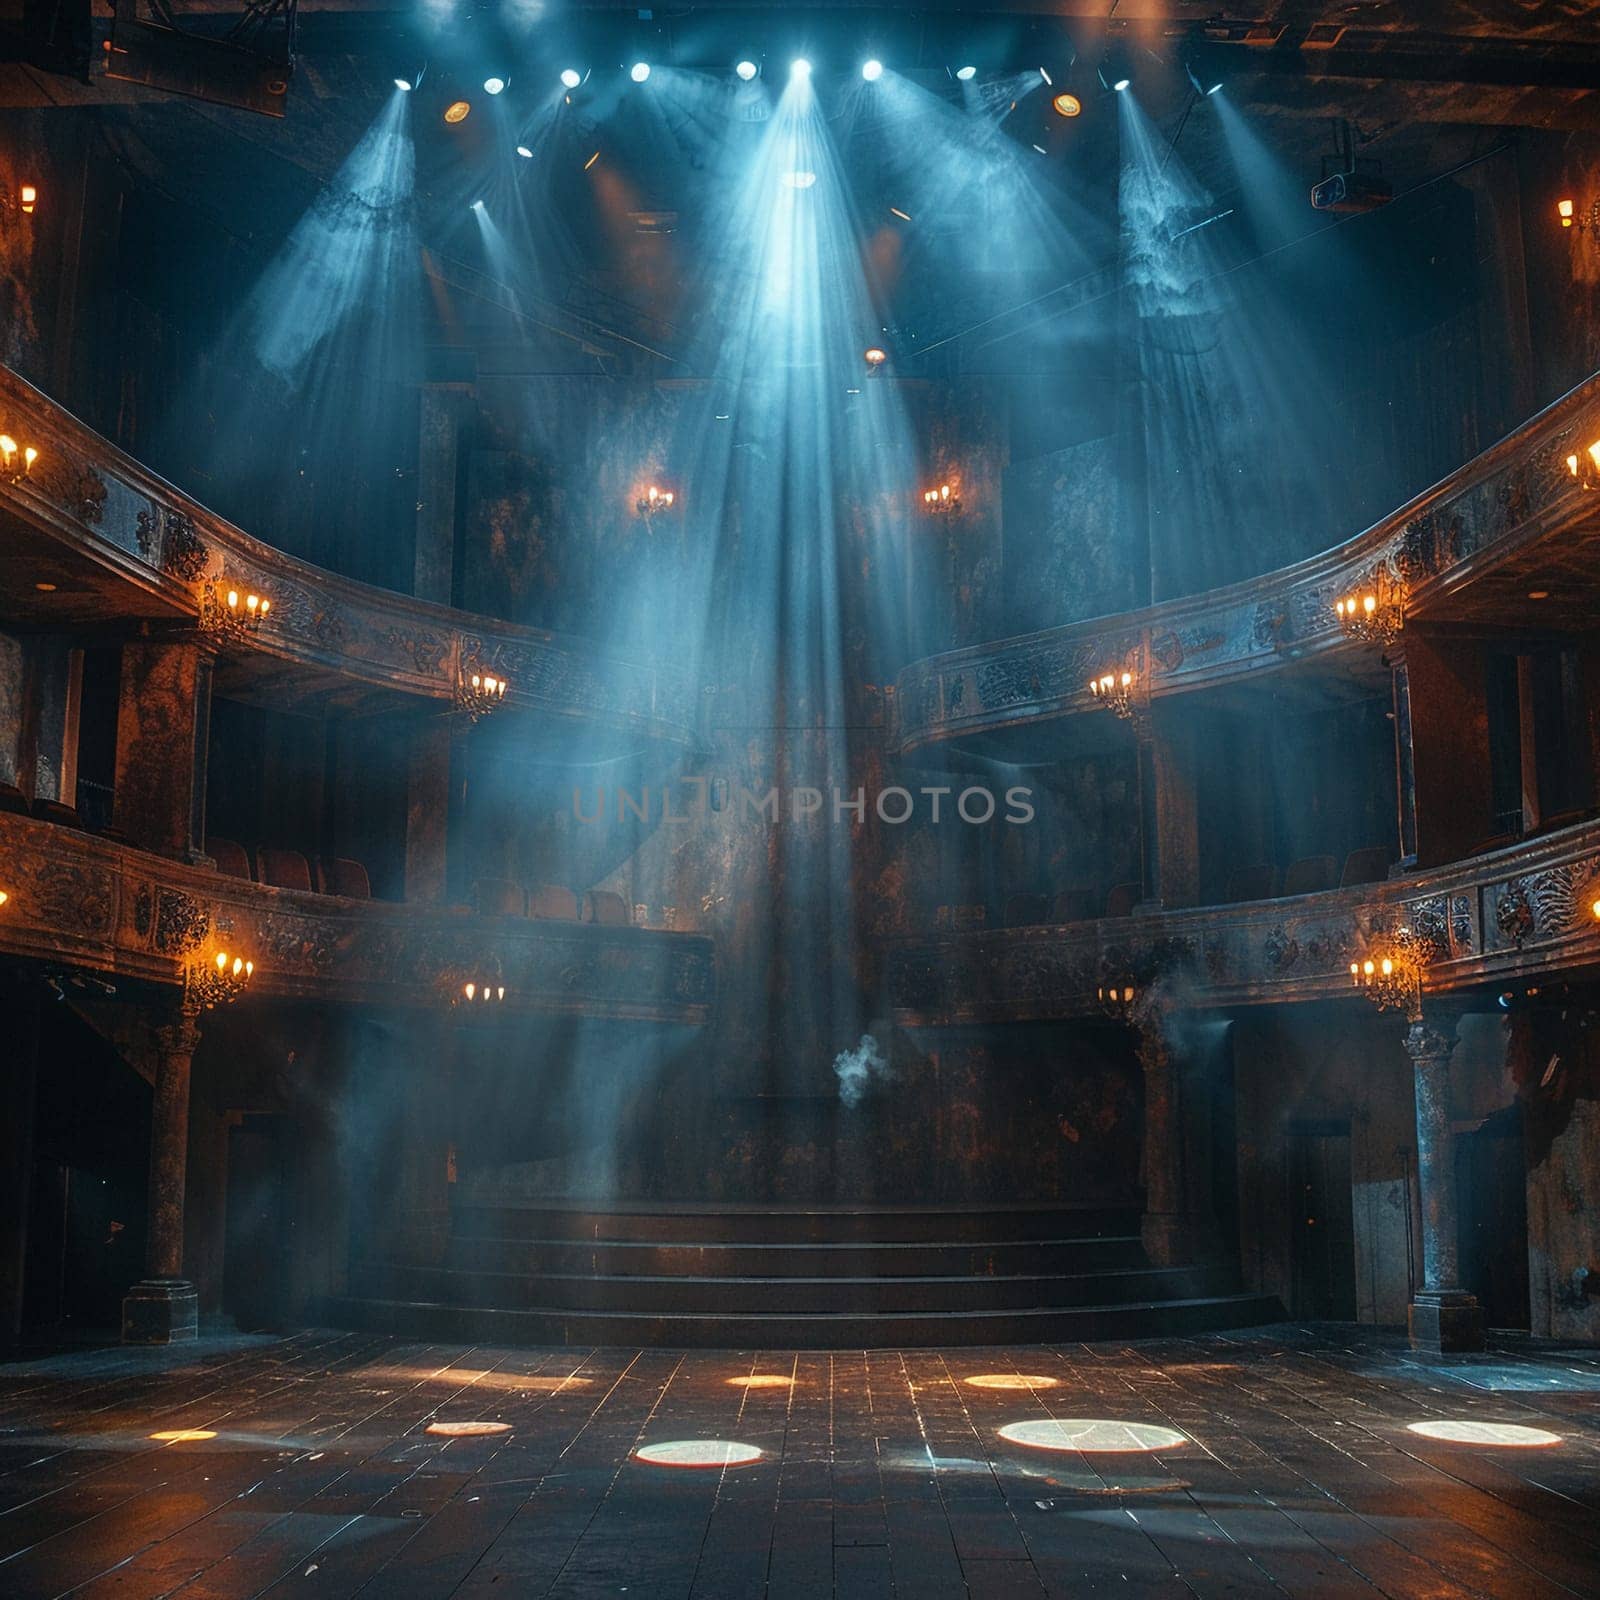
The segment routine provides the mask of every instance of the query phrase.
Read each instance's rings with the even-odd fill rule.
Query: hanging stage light
[[[1052,108],[1056,114],[1064,118],[1071,118],[1076,117],[1081,113],[1082,107],[1081,102],[1077,96],[1069,92],[1062,92],[1054,97],[1052,101]]]
[[[959,67],[954,74],[958,81],[967,82],[975,78],[977,70],[975,66],[970,64]]]
[[[884,68],[880,60],[870,59],[862,65],[861,74],[864,80],[868,82],[876,82],[881,78]]]
[[[397,90],[408,93],[419,87],[424,75],[426,68],[425,66],[412,74],[396,76],[393,80],[394,85]]]
[[[569,67],[560,72],[560,80],[564,87],[570,89],[578,87],[582,80],[582,76],[576,69]]]
[[[446,107],[443,113],[443,120],[448,124],[454,125],[463,122],[469,115],[471,110],[470,103],[465,100],[456,100]]]
[[[1184,46],[1180,57],[1186,75],[1197,95],[1212,96],[1224,87],[1224,79],[1219,52],[1203,40],[1193,40]]]
[[[505,78],[497,76],[490,76],[485,79],[483,85],[484,91],[491,96],[499,95],[506,88],[507,82]]]
[[[804,80],[809,78],[812,70],[809,60],[802,58],[797,58],[791,64],[791,77]]]
[[[742,81],[749,82],[757,76],[758,70],[757,64],[750,60],[741,60],[736,64],[735,73]]]
[[[1133,63],[1130,51],[1121,42],[1110,45],[1107,49],[1098,71],[1099,80],[1104,87],[1115,92],[1125,92],[1131,85],[1133,74]]]
[[[515,153],[520,157],[527,159],[532,159],[533,155],[533,151],[525,145],[518,144],[515,148]]]
[[[630,76],[633,82],[642,83],[648,80],[652,69],[648,63],[641,61],[635,63],[630,70]]]

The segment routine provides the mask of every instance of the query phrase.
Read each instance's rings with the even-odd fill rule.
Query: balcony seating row
[[[112,826],[94,827],[72,806],[57,800],[39,797],[30,802],[22,790],[11,784],[0,784],[0,813],[28,816],[60,826],[91,833],[114,843],[131,843],[122,831]]]
[[[270,886],[363,900],[372,898],[369,876],[364,864],[347,858],[316,856],[314,879],[312,863],[299,851],[266,847],[257,848],[254,873],[248,852],[235,841],[218,837],[207,837],[206,852],[215,862],[220,873]]]
[[[520,917],[549,920],[583,921],[610,926],[626,926],[631,924],[630,908],[621,896],[611,891],[591,890],[583,896],[581,904],[571,889],[557,885],[539,885],[526,890],[516,881],[496,878],[485,878],[474,881],[472,892],[473,908],[481,915]]]

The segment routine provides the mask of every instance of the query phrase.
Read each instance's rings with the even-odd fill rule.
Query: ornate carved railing
[[[1153,698],[1187,692],[1352,647],[1337,627],[1333,603],[1384,559],[1405,579],[1413,610],[1427,608],[1515,552],[1595,515],[1596,503],[1571,477],[1565,457],[1600,435],[1600,381],[1592,378],[1455,473],[1354,539],[1293,566],[1233,585],[1135,612],[1095,619],[934,656],[905,668],[897,681],[893,744],[904,753],[935,741],[1095,708],[1086,683],[1097,671],[1133,667]]]
[[[888,960],[895,1021],[907,1026],[1080,1017],[1100,1010],[1097,990],[1131,975],[1142,986],[1161,984],[1173,1005],[1214,1007],[1352,996],[1348,967],[1372,936],[1406,925],[1427,938],[1433,955],[1423,985],[1427,993],[1545,980],[1551,973],[1600,968],[1600,924],[1590,907],[1600,893],[1600,822],[1592,822],[1434,871],[1374,885],[1281,899],[1073,924],[947,934],[896,941]]]
[[[688,744],[694,733],[697,699],[688,675],[674,668],[604,658],[583,641],[495,621],[345,579],[274,550],[183,495],[10,372],[0,366],[0,430],[39,448],[40,458],[30,476],[12,484],[0,478],[0,511],[74,548],[123,580],[171,604],[175,616],[197,616],[206,583],[219,576],[272,597],[274,618],[247,646],[315,671],[434,700],[451,698],[462,671],[489,670],[510,680],[510,702]]]
[[[217,944],[256,960],[252,995],[313,998],[330,1003],[414,1007],[447,1004],[452,974],[496,968],[507,989],[505,1009],[692,1022],[705,1020],[714,992],[713,944],[705,935],[477,915],[412,905],[356,901],[266,887],[175,862],[55,825],[0,815],[0,885],[11,897],[0,911],[0,953],[131,982],[178,985],[186,958]]]

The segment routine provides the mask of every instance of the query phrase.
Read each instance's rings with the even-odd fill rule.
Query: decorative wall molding
[[[1092,674],[1119,662],[1135,663],[1151,697],[1190,692],[1321,654],[1363,648],[1345,639],[1334,616],[1334,602],[1377,564],[1387,562],[1406,582],[1410,611],[1427,607],[1504,558],[1593,514],[1593,504],[1565,466],[1578,441],[1600,436],[1600,376],[1576,389],[1443,481],[1365,532],[1319,556],[1230,586],[1145,609],[969,647],[912,663],[898,676],[892,745],[904,754],[928,744],[1049,717],[1085,713],[1096,706],[1086,687]]]
[[[184,957],[210,936],[256,961],[251,997],[308,997],[332,1004],[412,1008],[439,1005],[436,978],[449,967],[497,961],[509,991],[505,1009],[693,1023],[704,1021],[716,989],[712,940],[700,934],[474,915],[414,905],[353,901],[257,885],[25,817],[0,814],[0,883],[12,896],[0,917],[0,954],[129,979],[177,985]]]
[[[1097,1013],[1097,986],[1107,971],[1136,973],[1166,988],[1171,1003],[1191,1008],[1339,998],[1350,994],[1349,965],[1370,937],[1406,926],[1430,940],[1435,953],[1426,973],[1426,993],[1497,987],[1600,966],[1600,925],[1589,907],[1600,890],[1600,821],[1594,821],[1442,869],[1361,887],[1275,900],[1137,915],[1131,919],[936,935],[895,941],[887,963],[895,1021],[907,1026],[1070,1018]]]

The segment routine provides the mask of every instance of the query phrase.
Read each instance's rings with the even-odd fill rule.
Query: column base
[[[1192,1241],[1184,1218],[1176,1214],[1146,1213],[1141,1220],[1141,1243],[1151,1264],[1160,1267],[1188,1264],[1191,1255]]]
[[[196,1339],[198,1330],[198,1297],[195,1285],[183,1279],[156,1279],[138,1282],[131,1287],[122,1303],[122,1342],[132,1344],[165,1344]]]
[[[1447,1290],[1436,1291],[1422,1290],[1417,1292],[1408,1310],[1408,1330],[1412,1347],[1420,1351],[1439,1354],[1476,1351],[1484,1347],[1483,1311],[1474,1296],[1463,1291]]]

